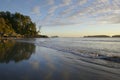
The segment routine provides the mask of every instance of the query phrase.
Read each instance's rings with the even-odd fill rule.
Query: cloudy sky
[[[107,35],[111,35],[120,34],[120,0],[0,0],[0,11],[9,11],[13,13],[18,12],[22,13],[22,14],[30,16],[32,19],[32,21],[36,23],[38,28],[40,27],[38,26],[42,26],[41,30],[42,34],[45,34],[51,36],[56,35],[64,37],[77,37],[87,35],[103,35],[103,34]]]

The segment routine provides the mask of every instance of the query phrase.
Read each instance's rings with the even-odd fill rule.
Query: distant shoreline
[[[58,37],[49,37],[46,35],[38,35],[40,36],[32,37],[0,37],[0,40],[8,40],[19,39],[23,39],[36,38],[60,38]],[[108,35],[95,35],[91,36],[84,36],[80,38],[120,38],[120,35],[106,36]],[[70,37],[73,38],[75,37]],[[78,38],[79,38],[79,37],[78,36]]]
[[[40,36],[32,37],[0,37],[0,40],[6,40],[19,39],[26,39],[29,38],[27,39],[32,38],[50,38],[48,36],[44,35]]]
[[[89,36],[83,36],[83,38],[120,38],[120,35],[115,35],[111,36],[105,35],[93,35]]]

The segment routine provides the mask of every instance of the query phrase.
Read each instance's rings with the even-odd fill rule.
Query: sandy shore
[[[58,80],[119,80],[120,78],[120,72],[119,74],[120,69],[118,69],[111,68],[104,66],[95,64],[88,62],[87,61],[87,60],[82,58],[83,57],[79,57],[70,53],[67,53],[59,51],[54,50],[49,48],[41,47],[38,46],[37,49],[38,51],[36,52],[41,52],[41,54],[37,53],[47,61],[44,62],[48,63],[47,66],[48,67],[53,69],[53,71],[49,71],[52,73],[51,77],[51,79],[53,74],[54,76],[55,72],[59,72],[57,73],[58,75],[56,76]],[[93,60],[94,59],[90,59],[88,60]]]
[[[114,64],[114,67],[107,66],[95,63],[96,61],[101,63],[108,64],[112,66],[113,65],[111,62],[104,60],[95,59],[91,58],[87,58],[69,53],[69,52],[62,51],[50,48],[45,46],[41,46],[41,44],[32,43],[27,40],[29,42],[23,41],[18,41],[8,48],[11,53],[10,52],[8,56],[8,52],[5,48],[6,53],[3,54],[7,56],[5,57],[0,57],[0,62],[1,60],[0,67],[0,79],[7,80],[11,79],[12,80],[51,80],[120,80],[120,69],[116,67],[115,66],[117,66],[117,62],[116,65]],[[6,65],[5,63],[6,60]],[[9,47],[8,45],[7,47]],[[11,50],[13,51],[10,51]]]

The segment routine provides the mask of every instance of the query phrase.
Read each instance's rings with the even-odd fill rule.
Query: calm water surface
[[[91,51],[86,51],[86,49],[88,50],[88,45],[93,43],[91,43],[89,39],[89,44],[88,43],[84,41],[88,41],[87,40],[79,39],[27,39],[23,40],[1,40],[0,43],[0,80],[120,80],[120,65],[119,61],[117,62],[111,60],[99,59],[88,57],[82,55],[76,55],[77,53],[73,52],[78,48],[80,50],[84,48],[85,51],[81,51],[79,54],[83,52],[84,53],[91,52]],[[96,48],[98,48],[95,50],[101,49],[102,44],[99,46],[94,43],[89,47],[89,48],[97,46]],[[116,52],[117,56],[119,53],[119,52],[118,47],[116,48],[110,49],[118,52]],[[113,46],[114,42],[109,42],[111,43],[107,43],[106,46],[112,44]],[[71,49],[70,44],[74,47],[72,47]],[[66,49],[66,47],[70,49],[70,50]],[[106,47],[106,49],[108,48],[110,47]],[[87,44],[87,45],[86,47],[85,44]],[[68,43],[70,43],[69,46]],[[96,49],[92,50],[93,51]],[[80,45],[81,43],[81,47]]]

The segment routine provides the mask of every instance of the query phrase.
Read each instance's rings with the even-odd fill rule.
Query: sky
[[[42,34],[50,36],[54,36],[69,37],[79,37],[89,35],[120,35],[120,0],[0,0],[0,11],[9,11],[13,13],[18,12],[19,12],[22,14],[30,16],[33,22],[35,22],[37,26],[38,31],[40,26],[41,31],[41,35]]]

